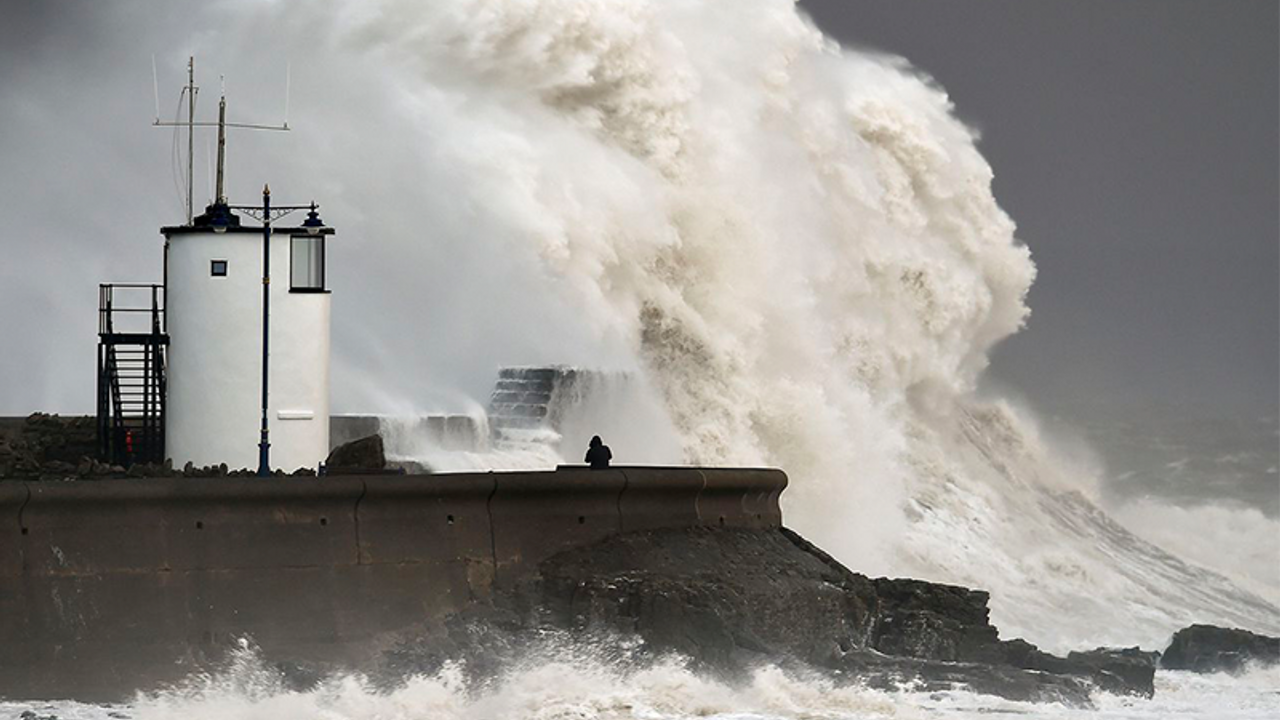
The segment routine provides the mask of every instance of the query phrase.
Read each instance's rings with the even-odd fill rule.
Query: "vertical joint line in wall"
[[[488,473],[493,482],[490,492],[486,501],[486,512],[488,519],[491,558],[493,570],[493,582],[496,587],[498,577],[498,561],[496,549],[496,530],[492,510],[492,502],[497,490],[497,479],[492,470]]]
[[[700,469],[695,469],[699,479],[703,482],[698,489],[698,495],[694,495],[694,515],[698,520],[698,525],[703,524],[703,493],[707,492],[707,473],[703,473]]]
[[[629,489],[629,478],[624,470],[619,469],[618,472],[622,475],[624,482],[623,489],[618,493],[617,500],[618,532],[625,532],[625,525],[623,516],[622,503],[623,497]]]
[[[363,547],[360,524],[360,506],[367,493],[367,481],[361,477],[361,492],[356,501],[353,511],[353,523],[355,536],[357,556],[357,565],[365,564],[364,559]]]
[[[23,481],[22,485],[26,492],[26,496],[19,508],[18,515],[18,524],[20,533],[26,530],[25,521],[25,509],[30,502],[32,497],[32,491],[29,483]],[[28,559],[25,549],[25,544],[19,544],[22,563],[22,571],[25,576],[28,569],[27,563]]]

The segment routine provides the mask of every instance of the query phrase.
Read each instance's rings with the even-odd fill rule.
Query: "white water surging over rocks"
[[[1003,403],[982,403],[972,396],[992,346],[1022,327],[1035,266],[991,192],[992,172],[942,90],[897,59],[839,49],[785,0],[747,0],[728,6],[687,1],[553,0],[534,2],[464,0],[448,3],[340,4],[337,50],[389,65],[379,83],[398,120],[395,149],[333,147],[340,162],[424,163],[430,184],[403,183],[389,190],[395,199],[431,209],[427,238],[366,208],[387,207],[371,190],[340,187],[339,212],[377,229],[388,247],[372,254],[397,266],[378,275],[408,296],[422,283],[413,263],[455,262],[453,282],[497,285],[493,277],[519,277],[520,288],[490,288],[499,307],[505,292],[522,293],[512,333],[547,333],[523,346],[530,357],[496,357],[495,362],[595,362],[645,374],[678,434],[681,462],[783,466],[793,481],[785,499],[789,522],[860,572],[913,575],[991,589],[995,624],[1055,650],[1105,642],[1157,646],[1177,627],[1196,619],[1276,631],[1275,607],[1128,535],[1087,501],[1090,476],[1056,460],[1032,425]],[[430,367],[437,347],[384,337],[378,343]],[[501,322],[460,307],[458,323]],[[466,274],[493,261],[509,275]]]

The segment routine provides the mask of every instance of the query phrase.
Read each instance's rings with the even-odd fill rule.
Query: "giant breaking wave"
[[[328,21],[315,15],[295,28],[295,45],[318,34],[330,43],[332,70],[347,102],[315,107],[315,175],[326,175],[327,216],[361,230],[350,272],[384,279],[364,300],[396,320],[397,333],[374,333],[369,318],[338,314],[337,405],[405,412],[424,409],[404,395],[464,404],[500,362],[587,362],[643,373],[670,420],[643,430],[679,451],[669,461],[783,466],[794,483],[785,497],[789,523],[857,569],[990,588],[995,625],[1054,650],[1111,643],[1160,647],[1172,630],[1193,621],[1280,630],[1276,606],[1218,574],[1186,563],[1127,533],[1091,503],[1092,473],[1057,458],[1032,421],[1005,401],[979,399],[975,389],[992,347],[1021,328],[1036,267],[991,191],[992,171],[943,90],[899,59],[838,48],[787,0],[745,0],[729,5],[683,0],[588,0],[333,3],[332,4]],[[288,5],[255,8],[256,14],[289,14]]]

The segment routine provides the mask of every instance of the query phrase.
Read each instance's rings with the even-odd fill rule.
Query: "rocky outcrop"
[[[387,463],[383,440],[380,435],[374,434],[340,445],[331,451],[325,463],[326,472],[333,475],[378,473],[387,469]]]
[[[0,418],[0,479],[57,481],[64,480],[98,480],[132,478],[179,477],[203,478],[256,475],[256,469],[231,469],[225,465],[195,466],[190,463],[178,470],[171,462],[137,463],[127,467],[102,461],[98,456],[96,418],[88,416],[63,416],[37,413],[24,418]],[[273,471],[274,476],[295,475],[316,475],[314,468],[301,468],[290,473],[280,470]]]
[[[629,659],[679,654],[703,671],[734,677],[765,663],[824,670],[834,677],[888,688],[908,681],[923,689],[947,689],[961,683],[973,690],[1014,699],[1086,705],[1094,688],[1150,696],[1152,675],[1137,672],[1138,659],[1099,650],[1067,658],[1052,656],[1023,641],[1000,641],[997,629],[988,622],[987,593],[914,580],[874,579],[852,572],[790,530],[755,530],[696,527],[625,533],[550,557],[513,589],[495,593],[492,601],[425,625],[384,655],[381,675],[390,678],[435,670],[448,660],[459,660],[476,672],[491,673],[552,632],[579,639],[631,638],[640,643]]]
[[[0,427],[0,479],[51,479],[101,477],[117,474],[123,476],[124,469],[97,462],[96,420],[92,417],[80,416],[67,417],[37,413],[22,419],[6,419]]]
[[[1130,648],[1099,648],[1085,652],[1071,651],[1067,656],[1068,663],[1095,669],[1095,678],[1101,687],[1112,692],[1139,695],[1152,698],[1154,685],[1154,675],[1160,655],[1158,652],[1141,650],[1138,646]]]
[[[1229,629],[1206,625],[1193,625],[1176,632],[1160,659],[1160,666],[1166,669],[1188,670],[1204,673],[1222,672],[1239,673],[1251,664],[1270,665],[1280,663],[1280,638],[1266,636],[1239,629]]]

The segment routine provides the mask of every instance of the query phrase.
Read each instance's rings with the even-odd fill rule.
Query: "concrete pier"
[[[240,637],[251,637],[271,659],[308,663],[361,663],[396,631],[486,597],[494,587],[512,584],[548,556],[629,530],[703,525],[754,528],[781,527],[779,497],[788,482],[781,470],[621,467],[602,472],[563,466],[555,471],[302,478],[169,478],[60,482],[0,481],[0,697],[116,701],[216,663]]]

